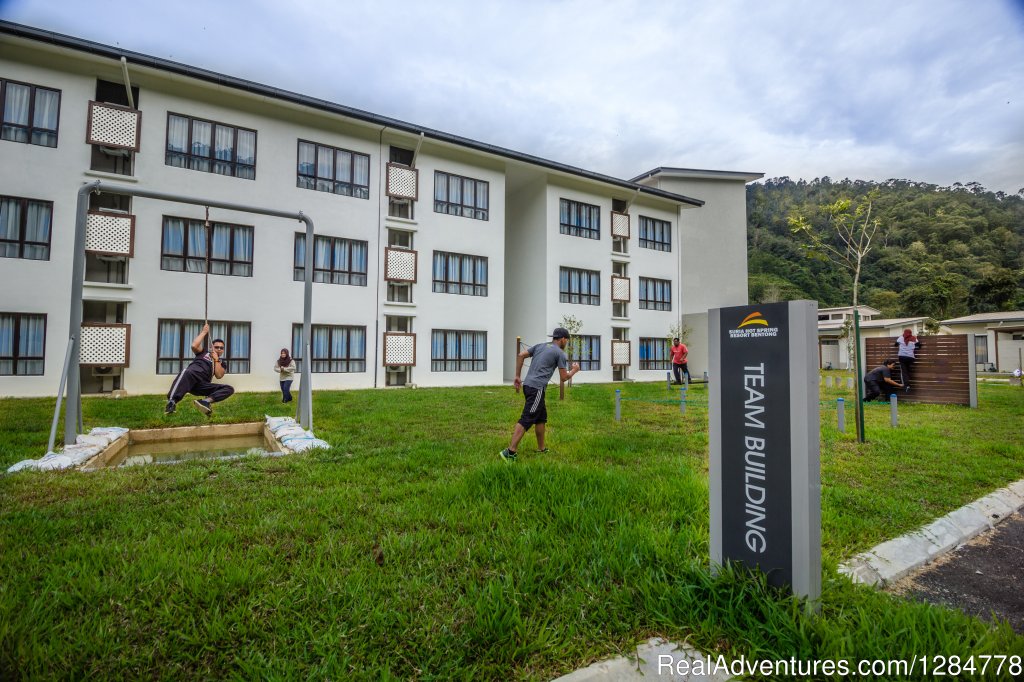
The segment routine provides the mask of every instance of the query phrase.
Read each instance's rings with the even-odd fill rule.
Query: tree
[[[826,224],[823,231],[836,238],[839,244],[814,228],[810,222],[800,213],[791,215],[788,220],[792,232],[802,237],[805,241],[804,247],[809,255],[830,261],[849,271],[853,277],[853,307],[858,305],[859,282],[865,258],[872,249],[872,242],[880,230],[880,221],[872,217],[872,203],[874,194],[870,194],[854,206],[852,200],[843,198],[824,206]]]
[[[566,348],[567,354],[571,361],[576,359],[581,360],[590,359],[581,357],[582,351],[582,340],[578,337],[584,323],[573,315],[564,315],[561,321],[561,326],[569,332],[570,338]],[[568,382],[572,385],[571,377]]]

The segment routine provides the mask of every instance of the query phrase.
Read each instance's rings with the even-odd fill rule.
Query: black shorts
[[[544,388],[540,389],[525,385],[522,386],[525,399],[525,403],[523,411],[518,423],[528,429],[531,425],[546,423],[547,417]]]

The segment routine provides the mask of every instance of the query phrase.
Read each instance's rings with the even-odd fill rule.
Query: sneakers
[[[517,453],[505,448],[498,455],[507,463],[515,463],[517,459]]]
[[[174,400],[169,400],[165,407],[164,414],[169,415],[175,413],[176,409],[176,404]]]
[[[535,451],[540,454],[549,453],[549,448],[545,447],[537,450]]]
[[[211,403],[207,400],[197,400],[199,399],[193,401],[195,406],[203,413],[208,416],[212,413],[212,408]]]

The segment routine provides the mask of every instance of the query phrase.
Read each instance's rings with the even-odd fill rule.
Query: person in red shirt
[[[678,337],[675,337],[670,350],[675,384],[682,384],[683,380],[683,374],[685,374],[688,382],[692,381],[688,368],[687,357],[688,359],[688,349],[686,345],[682,343]]]

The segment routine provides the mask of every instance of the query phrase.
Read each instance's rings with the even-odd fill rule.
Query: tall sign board
[[[816,601],[821,592],[820,432],[816,301],[794,301],[780,303],[709,310],[709,408],[711,561],[714,566],[732,562],[766,573],[769,584],[791,589],[793,593]]]

